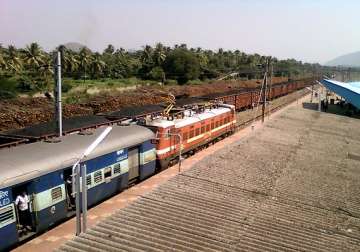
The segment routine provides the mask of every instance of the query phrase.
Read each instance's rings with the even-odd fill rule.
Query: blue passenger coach
[[[74,214],[73,199],[71,195],[71,169],[73,164],[81,155],[88,145],[92,143],[104,128],[99,128],[92,131],[82,132],[64,136],[60,142],[52,141],[43,141],[7,149],[0,150],[0,250],[4,250],[29,237],[48,228],[58,222]],[[144,127],[136,125],[128,126],[113,126],[113,130],[101,144],[84,161],[87,167],[88,205],[91,206],[120,191],[128,186],[131,181],[144,179],[155,173],[156,150],[151,141],[155,136],[152,131]],[[30,221],[32,230],[23,234],[20,229],[22,226],[18,217],[18,210],[14,203],[17,196],[25,191],[30,200]]]

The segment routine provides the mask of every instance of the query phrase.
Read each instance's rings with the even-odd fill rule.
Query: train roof
[[[206,109],[204,112],[192,114],[190,115],[191,111],[185,111],[185,117],[180,119],[169,120],[161,118],[156,119],[150,122],[148,125],[153,126],[164,128],[169,128],[167,127],[175,126],[175,128],[179,128],[182,127],[210,118],[223,114],[230,111],[234,106],[225,104],[221,107],[210,109]]]
[[[6,149],[0,149],[0,188],[4,188],[19,183],[24,182],[49,173],[53,171],[72,166],[77,159],[81,156],[84,151],[101,133],[105,127],[100,127],[91,131],[92,135],[74,133],[64,136],[60,142],[54,142],[42,141]],[[111,152],[142,143],[155,137],[152,131],[144,127],[136,125],[124,126],[113,125],[113,129],[107,137],[85,160],[88,160]]]

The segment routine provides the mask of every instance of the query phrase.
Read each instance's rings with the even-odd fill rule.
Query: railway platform
[[[102,220],[85,233],[60,245],[59,251],[227,251],[360,251],[360,194],[358,183],[360,176],[359,168],[360,138],[360,120],[316,111],[305,105],[309,102],[301,99],[297,104],[293,104],[280,111],[264,124],[249,134],[242,131],[195,157],[202,160],[188,160],[194,163],[190,168],[184,165],[184,170],[176,177],[176,167],[163,174],[172,174],[167,180],[150,192],[138,197],[122,209]]]

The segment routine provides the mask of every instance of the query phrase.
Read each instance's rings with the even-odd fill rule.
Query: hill
[[[79,53],[82,48],[86,47],[86,46],[80,43],[76,42],[68,42],[70,43],[65,43],[64,46],[68,49],[70,50]]]
[[[340,56],[326,63],[325,65],[332,66],[343,66],[360,67],[360,51],[358,52],[356,52]]]

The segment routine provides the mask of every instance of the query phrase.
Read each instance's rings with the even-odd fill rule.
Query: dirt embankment
[[[200,85],[154,87],[143,87],[125,92],[118,92],[94,95],[86,102],[74,104],[64,104],[63,109],[63,116],[66,118],[74,116],[89,115],[105,112],[114,111],[126,106],[152,104],[156,104],[162,102],[164,98],[162,94],[167,93],[171,93],[176,96],[199,96],[214,93],[223,92],[242,87],[248,88],[257,86],[262,82],[259,80],[251,80],[247,81],[220,81],[212,83]],[[38,97],[36,98],[20,98],[0,101],[0,131],[16,129],[43,122],[49,121],[53,118],[54,110],[53,100],[45,98]],[[285,78],[274,78],[273,83],[278,83],[288,80]]]

